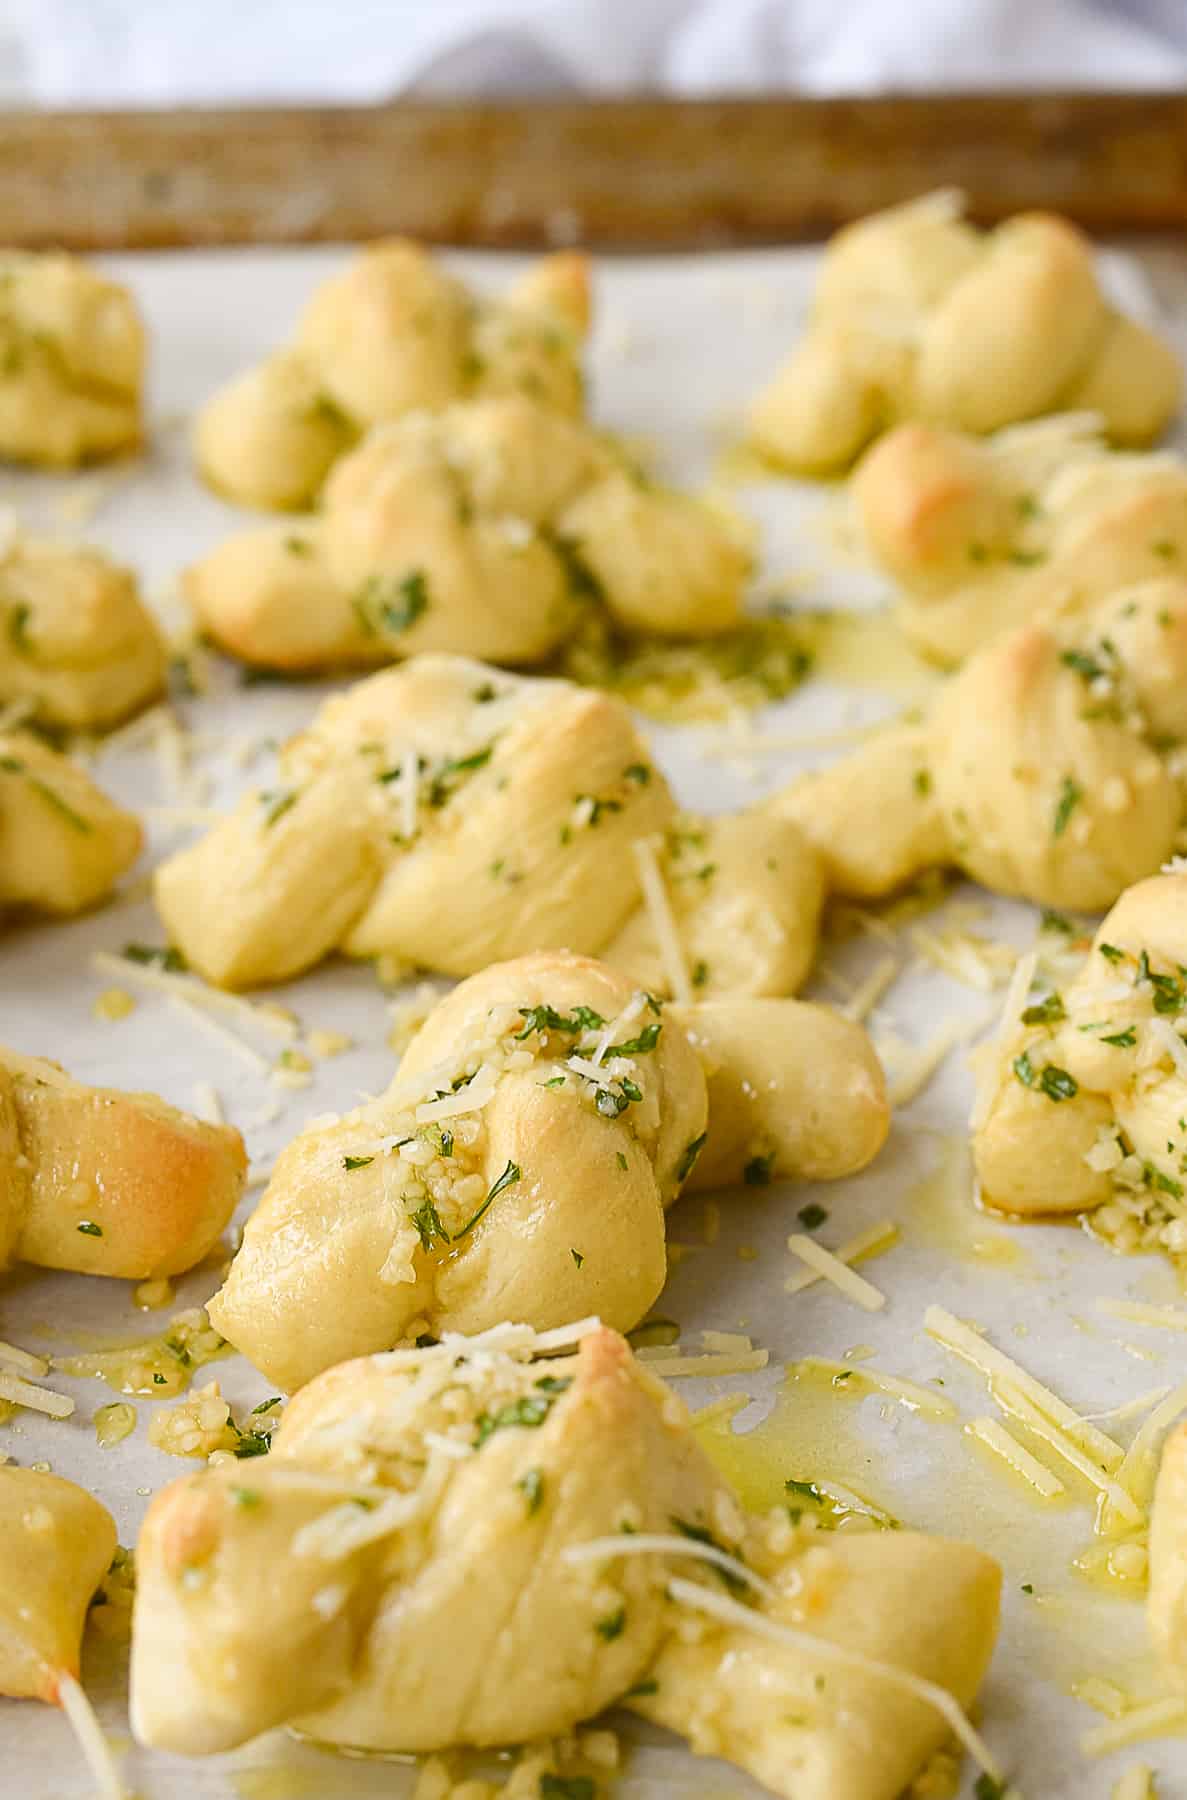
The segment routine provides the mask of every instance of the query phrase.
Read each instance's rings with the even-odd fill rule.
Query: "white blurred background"
[[[686,94],[792,92],[844,94],[1005,87],[1172,89],[1187,85],[1187,0],[0,0],[0,106],[108,107],[335,102],[360,105],[408,92],[428,96],[612,93],[643,90]]]

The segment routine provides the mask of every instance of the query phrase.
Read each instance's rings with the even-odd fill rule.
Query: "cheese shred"
[[[886,1304],[886,1296],[874,1285],[855,1273],[846,1263],[805,1234],[795,1233],[787,1239],[788,1248],[819,1276],[831,1282],[842,1295],[868,1312],[880,1311]]]
[[[67,1672],[57,1676],[57,1698],[92,1775],[101,1800],[127,1800],[127,1793],[120,1776],[109,1744],[89,1700],[78,1681]]]
[[[638,839],[632,845],[644,899],[657,940],[660,958],[674,1000],[683,1005],[691,1003],[693,994],[684,954],[660,868],[654,839]]]

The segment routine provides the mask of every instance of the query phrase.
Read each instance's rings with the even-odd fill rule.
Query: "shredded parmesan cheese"
[[[1040,1462],[993,1417],[981,1417],[974,1420],[966,1426],[966,1432],[1000,1457],[1045,1499],[1054,1499],[1065,1492],[1064,1485],[1053,1472]]]
[[[262,1029],[286,1042],[291,1042],[299,1036],[299,1028],[295,1018],[280,1007],[253,1004],[242,997],[208,985],[193,975],[163,970],[100,951],[93,954],[91,964],[97,972],[118,977],[171,996],[184,998],[194,1005],[235,1017],[246,1026]]]
[[[869,975],[852,994],[842,1009],[845,1015],[857,1022],[864,1022],[901,973],[901,965],[895,957],[889,955],[879,960]]]
[[[649,1354],[646,1350],[639,1352],[638,1357],[651,1372],[664,1378],[726,1376],[755,1371],[767,1367],[769,1362],[769,1351],[765,1349],[715,1354],[669,1354],[653,1351]]]
[[[656,839],[638,839],[632,845],[645,902],[657,941],[660,957],[672,995],[681,1005],[691,1003],[693,995],[690,979],[656,852]]]
[[[1165,1330],[1187,1332],[1187,1311],[1174,1307],[1103,1297],[1096,1300],[1095,1307],[1098,1312],[1129,1322],[1142,1324]]]
[[[1031,1401],[1017,1391],[1003,1385],[992,1390],[999,1405],[1015,1417],[1098,1490],[1130,1525],[1143,1524],[1143,1514],[1126,1489],[1099,1467],[1095,1461],[1075,1444],[1066,1432],[1053,1425]]]
[[[70,1397],[53,1391],[35,1386],[14,1374],[0,1371],[0,1399],[47,1415],[54,1418],[64,1419],[72,1415],[75,1409],[75,1402]]]
[[[678,1604],[706,1614],[731,1627],[767,1638],[771,1641],[840,1666],[849,1667],[887,1683],[937,1711],[980,1767],[1000,1785],[1003,1774],[980,1735],[975,1731],[953,1695],[944,1688],[887,1663],[866,1656],[808,1632],[790,1627],[694,1582],[674,1577],[668,1584],[668,1596]]]
[[[1097,1757],[1147,1740],[1187,1729],[1187,1699],[1169,1696],[1126,1712],[1120,1719],[1093,1728],[1082,1736],[1079,1747],[1086,1756]]]
[[[0,1340],[0,1368],[9,1369],[34,1379],[43,1377],[48,1374],[50,1365],[48,1360],[9,1343]]]
[[[972,1328],[941,1306],[931,1304],[924,1314],[924,1326],[927,1333],[953,1354],[967,1362],[985,1378],[991,1387],[1003,1383],[1015,1393],[1024,1396],[1046,1418],[1061,1426],[1068,1437],[1081,1446],[1111,1472],[1117,1470],[1126,1454],[1120,1445],[1088,1422],[1068,1404],[1009,1357],[985,1340]]]
[[[57,1676],[57,1698],[91,1772],[102,1800],[127,1800],[126,1792],[113,1757],[111,1749],[90,1703],[78,1681],[67,1672]]]
[[[899,1241],[899,1228],[894,1221],[888,1219],[879,1222],[840,1245],[832,1254],[840,1262],[850,1265],[882,1253]],[[804,1268],[784,1282],[784,1291],[789,1294],[796,1294],[821,1279],[820,1272],[814,1268]]]
[[[795,1368],[841,1378],[849,1388],[864,1386],[883,1393],[901,1405],[939,1421],[956,1419],[958,1411],[951,1401],[912,1381],[866,1366],[854,1367],[852,1362],[839,1362],[815,1356],[801,1358]]]
[[[960,1043],[965,1042],[981,1028],[979,1024],[953,1017],[941,1023],[927,1044],[909,1050],[902,1058],[888,1085],[888,1098],[895,1109],[909,1105],[926,1089],[952,1050]]]
[[[975,1133],[984,1125],[998,1096],[1007,1052],[1020,1026],[1030,988],[1034,980],[1038,959],[1038,951],[1032,951],[1017,962],[1006,993],[1000,1023],[992,1046],[986,1048],[984,1064],[979,1076],[977,1091],[969,1122],[970,1130]]]
[[[819,1276],[829,1281],[846,1297],[865,1310],[871,1312],[879,1310],[886,1304],[886,1296],[871,1283],[855,1273],[847,1264],[805,1234],[795,1233],[787,1239],[788,1248]]]

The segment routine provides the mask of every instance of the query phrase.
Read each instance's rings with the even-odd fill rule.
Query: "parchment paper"
[[[707,1245],[701,1198],[675,1208],[668,1235],[685,1246],[658,1310],[680,1321],[691,1349],[701,1328],[744,1329],[771,1352],[771,1367],[753,1377],[683,1383],[693,1406],[743,1390],[756,1400],[735,1422],[744,1430],[767,1411],[789,1360],[870,1346],[873,1366],[924,1381],[940,1376],[965,1420],[994,1411],[979,1380],[922,1335],[922,1309],[933,1299],[988,1328],[992,1339],[1081,1408],[1097,1413],[1181,1375],[1177,1340],[1094,1313],[1100,1295],[1173,1301],[1177,1283],[1161,1260],[1118,1259],[1072,1226],[1009,1228],[976,1216],[963,1186],[920,1198],[919,1183],[960,1154],[972,1083],[957,1052],[926,1092],[897,1118],[888,1149],[861,1178],[818,1189],[778,1187],[722,1197],[720,1238]],[[971,1537],[1003,1561],[1006,1621],[983,1705],[984,1729],[1028,1800],[1104,1800],[1120,1770],[1141,1757],[1161,1771],[1160,1795],[1187,1794],[1187,1744],[1178,1740],[1088,1764],[1077,1741],[1099,1718],[1067,1694],[1071,1683],[1095,1673],[1137,1692],[1148,1682],[1141,1605],[1100,1594],[1069,1572],[1070,1559],[1091,1541],[1091,1496],[1069,1478],[1070,1503],[1044,1511],[954,1427],[929,1424],[873,1395],[841,1410],[868,1457],[863,1489],[908,1523]],[[164,937],[148,903],[123,903],[68,924],[8,931],[0,942],[0,1037],[23,1050],[59,1058],[81,1080],[151,1088],[192,1107],[196,1082],[212,1082],[258,1163],[267,1163],[308,1118],[383,1088],[393,1069],[387,1000],[369,967],[332,963],[275,994],[310,1027],[345,1031],[357,1047],[318,1065],[311,1088],[282,1093],[155,996],[118,1023],[94,1019],[91,1005],[111,979],[91,970],[92,952]],[[599,269],[592,409],[608,427],[649,440],[669,474],[703,480],[752,393],[791,343],[809,293],[816,253],[793,251],[687,259],[607,261]],[[110,259],[110,268],[133,284],[152,329],[154,436],[143,462],[90,478],[104,502],[76,534],[132,562],[164,611],[176,571],[232,527],[235,513],[195,483],[188,466],[185,419],[216,384],[280,342],[307,294],[347,253],[319,250],[171,254]],[[144,1800],[265,1800],[403,1795],[413,1780],[397,1763],[330,1756],[277,1733],[236,1755],[197,1763],[130,1750],[127,1779]],[[130,1545],[149,1494],[190,1467],[147,1445],[150,1404],[137,1401],[138,1431],[115,1450],[98,1449],[90,1418],[115,1396],[100,1382],[54,1377],[78,1404],[65,1425],[24,1413],[0,1432],[0,1446],[21,1464],[41,1459],[100,1494]],[[156,1330],[166,1315],[135,1312],[129,1284],[20,1270],[0,1286],[0,1335],[55,1355]],[[211,699],[183,704],[186,725],[217,740],[195,762],[216,806],[267,774],[267,755],[238,767],[231,742],[280,736],[305,723],[327,686],[243,687],[227,664]],[[766,574],[798,577],[796,601],[868,602],[879,590],[868,574],[829,561],[813,518],[828,492],[776,481],[741,487],[735,497],[762,520]],[[887,1214],[900,1222],[903,1243],[867,1270],[890,1297],[885,1312],[868,1317],[823,1283],[790,1298],[782,1285],[796,1267],[784,1244],[799,1209],[817,1199],[830,1214],[818,1237],[831,1246]],[[830,752],[810,747],[745,763],[722,754],[720,730],[650,727],[663,765],[685,803],[709,810],[740,805]],[[81,1797],[90,1787],[64,1723],[48,1708],[0,1701],[0,1793]],[[698,1761],[664,1735],[616,1718],[634,1745],[623,1795],[751,1795],[759,1790],[726,1766]],[[872,1024],[922,1043],[945,1018],[989,1022],[1001,1001],[918,966],[894,985]],[[809,734],[862,723],[901,708],[905,695],[816,679],[760,720],[763,729]],[[123,748],[99,755],[98,777],[129,805],[176,804],[148,750]],[[29,523],[69,534],[60,514],[79,484],[6,474],[0,493]],[[91,1643],[84,1671],[110,1731],[128,1744],[120,1659]],[[827,948],[828,977],[810,991],[831,999],[868,969],[881,948],[860,941]],[[268,1390],[239,1358],[210,1367],[237,1408]],[[463,254],[451,260],[478,284],[502,285],[518,259]],[[1108,275],[1131,305],[1151,304],[1137,258],[1111,258]],[[1031,908],[996,906],[994,928],[1026,946],[1035,934]],[[788,1474],[835,1474],[818,1439],[788,1451]],[[218,1283],[209,1267],[180,1283],[177,1305],[201,1303]],[[146,866],[185,834],[154,825]],[[1162,258],[1161,291],[1182,291]]]

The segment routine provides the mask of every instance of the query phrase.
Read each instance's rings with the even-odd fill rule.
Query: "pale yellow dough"
[[[1047,614],[1078,615],[1107,599],[1117,588],[1187,570],[1187,465],[1172,453],[1139,454],[1110,452],[1090,416],[1063,416],[1005,430],[984,440],[934,424],[916,422],[894,429],[869,452],[855,474],[852,491],[859,528],[870,556],[899,586],[896,617],[915,646],[940,663],[959,663],[999,633]]]
[[[58,1064],[0,1047],[0,1268],[15,1262],[137,1280],[174,1275],[192,1267],[208,1253],[229,1221],[243,1190],[247,1158],[239,1132],[230,1126],[207,1124],[152,1095],[92,1087],[74,1081]]]
[[[477,300],[420,245],[395,238],[369,246],[314,293],[299,324],[295,341],[217,392],[198,415],[193,450],[203,478],[231,499],[266,508],[297,509],[311,505],[332,466],[366,430],[416,412],[435,412],[460,399],[524,394],[562,414],[579,415],[584,401],[580,354],[589,319],[588,269],[584,256],[566,252],[542,260],[499,301]]]
[[[885,895],[931,866],[955,865],[990,889],[1056,907],[1096,911],[1112,904],[1126,887],[1157,870],[1175,850],[1184,811],[1176,744],[1187,734],[1187,580],[1166,578],[1118,590],[1085,612],[1019,627],[988,643],[944,686],[922,725],[892,727],[822,772],[793,782],[770,802],[777,814],[794,820],[822,855],[829,888],[858,898]]]
[[[668,991],[651,926],[637,917],[643,900],[634,844],[653,839],[691,973],[705,967],[699,994],[785,992],[805,976],[814,955],[822,888],[815,857],[795,827],[756,813],[748,821],[683,819],[622,702],[562,681],[515,677],[461,657],[425,656],[365,680],[322,706],[310,729],[283,750],[278,786],[251,794],[201,841],[169,859],[156,873],[155,898],[172,939],[206,978],[229,988],[279,980],[311,966],[334,948],[461,976],[531,950],[557,948],[600,954],[657,991]],[[738,943],[736,932],[755,921],[752,942]]]
[[[37,911],[66,916],[84,909],[104,897],[141,851],[142,835],[138,821],[108,798],[79,766],[26,733],[0,733],[0,920],[8,912]]]
[[[748,1515],[696,1445],[683,1403],[638,1364],[617,1334],[600,1328],[583,1337],[576,1358],[540,1363],[454,1341],[438,1351],[349,1363],[327,1372],[288,1408],[266,1463],[215,1470],[174,1483],[153,1500],[140,1537],[132,1667],[132,1728],[143,1743],[195,1755],[225,1750],[287,1721],[326,1743],[406,1751],[503,1744],[562,1733],[619,1699],[687,1737],[695,1751],[727,1757],[787,1800],[895,1800],[947,1734],[935,1708],[877,1673],[819,1655],[812,1640],[877,1659],[891,1670],[940,1683],[967,1708],[988,1667],[997,1627],[998,1566],[971,1546],[903,1531],[840,1536]],[[672,1576],[725,1592],[680,1526],[705,1533],[772,1585],[754,1604],[754,1615],[804,1632],[796,1648],[683,1609],[665,1593]],[[670,1538],[675,1548],[576,1563],[565,1552],[600,1538],[623,1541],[625,1530]]]
[[[1125,891],[1102,923],[1080,970],[1059,995],[1063,1016],[1046,1023],[1009,1019],[995,1044],[981,1052],[984,1099],[976,1119],[972,1148],[982,1192],[992,1206],[1016,1213],[1087,1213],[1111,1199],[1116,1178],[1157,1195],[1160,1181],[1171,1194],[1187,1185],[1187,1136],[1180,1123],[1187,1114],[1187,1082],[1175,1056],[1173,1020],[1187,1005],[1180,993],[1181,971],[1187,964],[1187,874],[1167,873],[1143,881]]]
[[[420,652],[466,653],[503,664],[530,665],[546,659],[574,634],[595,597],[619,626],[663,635],[704,636],[736,625],[751,564],[750,529],[720,505],[644,480],[587,427],[525,394],[510,393],[453,404],[439,412],[417,411],[371,431],[333,470],[318,514],[238,531],[187,571],[184,588],[199,627],[225,650],[251,664],[295,670],[387,663]]]
[[[840,231],[826,251],[806,333],[750,411],[750,435],[757,448],[776,462],[806,475],[843,471],[877,434],[902,420],[921,419],[980,434],[1048,413],[1079,409],[1098,412],[1112,441],[1137,446],[1157,439],[1178,408],[1183,381],[1171,344],[1111,307],[1099,284],[1089,243],[1069,222],[1050,214],[1021,214],[985,234],[962,218],[959,196],[942,192],[869,217]]]
[[[142,436],[142,388],[145,353],[145,331],[129,291],[103,277],[83,261],[62,253],[0,252],[0,459],[58,469],[109,457],[138,447]]]
[[[49,725],[74,729],[106,729],[142,709],[164,689],[168,655],[159,628],[140,599],[132,572],[110,561],[101,551],[19,536],[0,555],[0,702],[29,702],[35,717]]]
[[[3,1581],[0,1585],[0,1695],[57,1703],[62,1677],[78,1678],[80,1650],[87,1611],[117,1547],[116,1525],[105,1507],[82,1488],[54,1475],[25,1468],[0,1466],[0,1535],[5,1547]]]
[[[511,1317],[543,1330],[591,1313],[626,1331],[638,1322],[661,1290],[666,1274],[664,1211],[682,1188],[791,1177],[836,1178],[865,1167],[884,1143],[890,1118],[882,1072],[863,1028],[820,1007],[772,999],[665,1008],[618,973],[590,959],[553,951],[497,965],[463,983],[437,1005],[409,1046],[387,1094],[331,1123],[315,1123],[283,1152],[209,1315],[218,1330],[282,1388],[295,1388],[339,1359],[445,1331],[481,1332]]]

